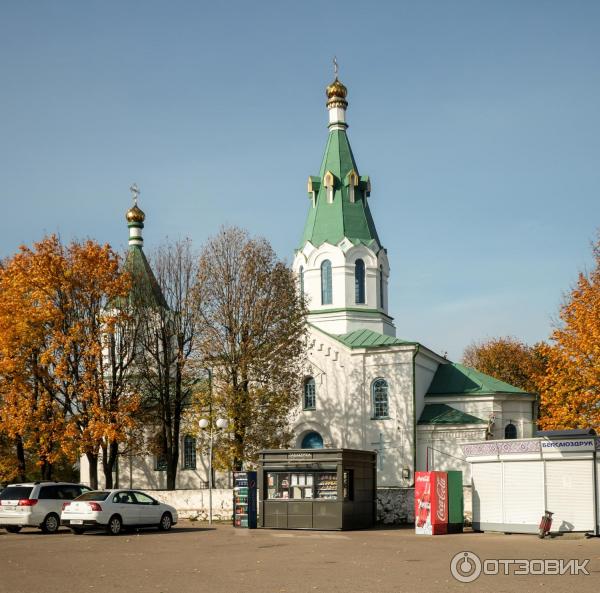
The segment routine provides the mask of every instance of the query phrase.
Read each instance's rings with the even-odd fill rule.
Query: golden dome
[[[126,220],[130,223],[134,222],[139,223],[143,223],[145,219],[145,214],[136,204],[126,212]]]
[[[326,87],[326,92],[328,99],[332,99],[333,97],[337,97],[345,99],[347,95],[347,88],[339,81],[337,77],[336,77],[333,83]]]

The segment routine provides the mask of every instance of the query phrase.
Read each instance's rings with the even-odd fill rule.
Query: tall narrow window
[[[304,301],[304,267],[300,265],[299,272],[299,277],[300,293],[300,297],[301,301]]]
[[[387,382],[383,379],[378,379],[373,382],[372,387],[373,415],[374,419],[387,418],[389,415],[388,388]]]
[[[307,377],[304,382],[304,403],[303,408],[306,410],[314,410],[316,407],[316,388],[315,381],[313,377]]]
[[[184,464],[183,469],[196,469],[196,439],[190,435],[186,435],[184,438]]]
[[[505,426],[505,439],[516,439],[517,437],[517,429],[515,425],[511,422]]]
[[[383,309],[384,307],[384,280],[383,269],[382,265],[380,265],[379,276],[379,280],[380,302],[380,308]]]
[[[155,471],[167,471],[168,462],[166,450],[166,443],[162,435],[158,434],[155,438]]]
[[[365,265],[363,259],[357,259],[355,263],[355,303],[360,304],[365,304]]]
[[[321,265],[321,301],[323,305],[332,304],[332,274],[331,263],[329,260],[325,260]]]

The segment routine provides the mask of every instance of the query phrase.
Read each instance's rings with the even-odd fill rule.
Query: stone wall
[[[377,491],[377,521],[386,525],[414,523],[414,488],[379,488]]]
[[[176,490],[172,491],[162,490],[146,490],[149,494],[160,501],[173,506],[178,512],[180,518],[185,518],[201,520],[207,520],[209,515],[209,489],[195,489],[193,490]],[[212,489],[212,511],[213,520],[220,521],[228,521],[232,520],[233,512],[233,489]]]

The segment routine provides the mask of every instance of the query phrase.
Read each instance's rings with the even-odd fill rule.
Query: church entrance
[[[323,437],[318,433],[313,431],[306,434],[302,439],[301,448],[306,449],[319,449],[323,448]]]

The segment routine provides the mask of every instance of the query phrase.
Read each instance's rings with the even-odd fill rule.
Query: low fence
[[[387,525],[414,523],[414,488],[379,488],[377,494],[377,521]],[[156,498],[176,508],[181,518],[204,521],[208,519],[209,511],[209,489],[195,489],[193,490],[153,490],[148,492]],[[212,494],[213,519],[219,521],[231,521],[233,513],[233,489],[213,489]],[[470,522],[472,515],[471,486],[463,486],[465,519]]]
[[[193,490],[156,490],[148,491],[151,495],[159,500],[176,508],[180,517],[196,520],[207,520],[209,515],[209,489],[195,489]],[[212,489],[212,499],[213,519],[219,521],[228,521],[232,519],[233,511],[233,489]]]

